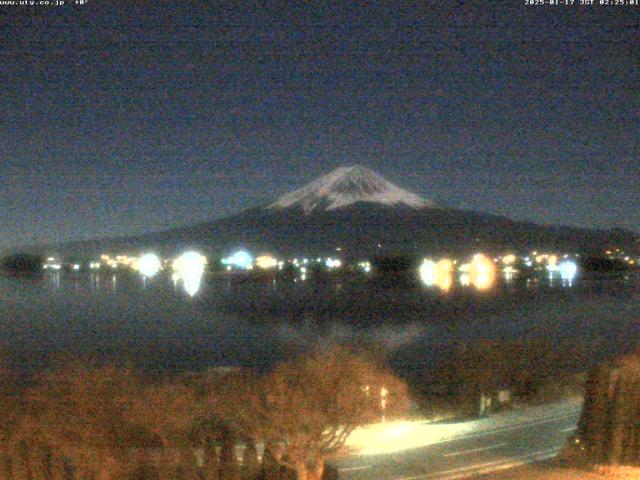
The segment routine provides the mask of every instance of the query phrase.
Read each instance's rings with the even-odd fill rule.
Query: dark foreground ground
[[[478,480],[604,480],[608,478],[582,469],[561,466],[552,462],[524,466],[499,472],[496,472],[478,477]]]
[[[583,468],[569,466],[560,461],[549,461],[520,467],[477,477],[478,480],[636,480],[640,479],[640,469],[623,468],[613,469],[597,472]]]

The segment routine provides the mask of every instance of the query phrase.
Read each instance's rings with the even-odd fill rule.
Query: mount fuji
[[[623,230],[597,230],[560,226],[539,225],[484,213],[447,208],[397,186],[367,168],[358,165],[338,168],[302,187],[275,199],[272,203],[240,212],[224,219],[132,237],[76,242],[60,247],[59,252],[84,257],[102,252],[132,252],[152,249],[169,256],[185,248],[196,248],[212,256],[226,255],[239,248],[247,248],[255,253],[268,252],[280,255],[333,255],[339,247],[343,255],[358,257],[395,253],[423,255],[428,254],[465,254],[481,250],[503,252],[507,250],[526,251],[533,249],[551,249],[569,252],[599,253],[614,245],[635,250],[639,247],[639,235]]]
[[[318,210],[328,211],[347,207],[360,202],[392,206],[407,206],[415,209],[434,206],[432,202],[426,200],[391,183],[378,174],[360,165],[348,167],[340,167],[301,188],[283,196],[269,206],[270,209],[280,209],[301,208],[307,215]]]

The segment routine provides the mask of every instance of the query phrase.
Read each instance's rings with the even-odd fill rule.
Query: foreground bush
[[[324,466],[327,458],[338,452],[353,429],[366,422],[379,420],[381,414],[394,415],[406,408],[406,385],[370,359],[341,348],[333,348],[294,358],[261,377],[245,371],[212,371],[169,378],[151,378],[129,367],[97,366],[75,361],[39,374],[25,383],[11,383],[5,371],[0,368],[0,480],[104,480],[117,479],[244,480],[296,478],[301,480],[327,478]]]

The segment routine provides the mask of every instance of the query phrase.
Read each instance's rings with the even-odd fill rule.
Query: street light
[[[380,391],[381,401],[382,418],[381,421],[383,424],[385,421],[385,415],[387,402],[386,398],[388,393],[388,390],[384,387],[382,387]]]

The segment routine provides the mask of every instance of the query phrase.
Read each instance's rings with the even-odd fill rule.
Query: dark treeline
[[[33,273],[38,272],[41,270],[44,263],[44,258],[38,255],[23,253],[17,253],[5,256],[0,261],[0,269],[12,273]]]
[[[581,269],[587,272],[599,272],[603,273],[622,272],[627,272],[631,270],[630,265],[622,260],[613,258],[592,256],[590,257],[581,258],[580,265]]]
[[[640,466],[640,351],[638,353],[624,357],[612,363],[600,365],[590,371],[585,388],[585,397],[583,411],[578,426],[577,439],[589,462],[602,465],[617,465]]]
[[[421,366],[414,362],[408,365],[399,365],[398,370],[403,372],[412,388],[416,401],[421,402],[423,410],[446,415],[473,416],[479,414],[479,400],[484,397],[489,397],[494,401],[489,411],[508,406],[513,402],[524,404],[536,404],[568,397],[581,396],[584,380],[583,370],[595,354],[591,345],[582,345],[569,341],[554,341],[546,339],[528,339],[507,341],[485,339],[471,342],[459,342],[436,351],[434,364]],[[500,392],[508,392],[508,401],[501,405],[497,400]]]
[[[380,418],[380,396],[374,393],[386,389],[386,415],[401,414],[407,407],[407,386],[372,358],[343,348],[334,347],[293,358],[263,376],[251,372],[215,370],[168,377],[150,377],[130,367],[91,364],[80,360],[66,361],[26,379],[17,379],[5,368],[0,373],[0,480],[105,480],[109,479],[256,480],[336,478],[336,471],[325,467],[325,461],[341,450],[348,435],[360,425]]]

